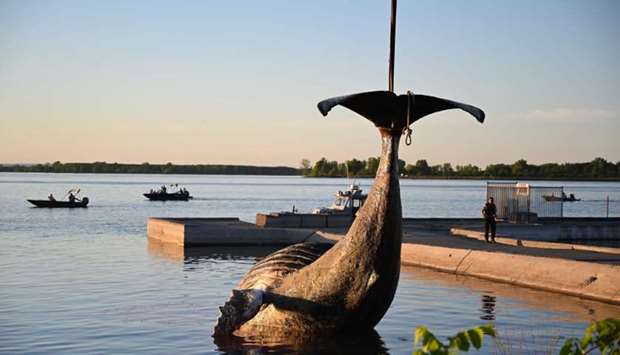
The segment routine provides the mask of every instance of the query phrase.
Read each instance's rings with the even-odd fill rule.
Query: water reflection
[[[504,283],[489,281],[477,278],[440,272],[423,268],[406,266],[401,268],[401,278],[414,281],[429,282],[451,288],[467,289],[480,294],[481,305],[480,310],[482,312],[480,318],[493,315],[494,320],[498,320],[502,313],[495,308],[499,300],[505,302],[518,303],[518,307],[536,311],[555,312],[561,312],[563,316],[560,321],[580,322],[584,321],[589,322],[608,317],[620,318],[620,307],[610,304],[544,291],[520,287]]]
[[[164,243],[148,239],[148,250],[151,255],[172,261],[181,262],[187,265],[192,264],[196,264],[210,260],[258,260],[271,253],[282,248],[279,246],[223,246],[193,247],[189,248],[170,243]]]
[[[499,297],[518,302],[520,306],[536,310],[563,312],[566,317],[561,321],[592,321],[608,316],[620,317],[620,307],[614,305],[558,294],[514,286],[509,284],[493,282],[472,277],[460,276],[417,267],[401,267],[401,279],[418,282],[430,282],[460,289],[468,289],[480,294],[479,318],[483,320],[492,321],[499,319],[496,307]],[[227,247],[222,246],[185,248],[174,244],[164,243],[148,240],[148,250],[150,254],[170,261],[181,262],[191,270],[194,265],[221,260],[241,260],[251,264],[263,257],[281,248],[277,246]]]
[[[417,267],[402,267],[398,294],[388,314],[377,327],[383,338],[375,332],[369,335],[323,339],[318,343],[307,345],[292,344],[281,341],[268,341],[264,339],[235,339],[231,341],[214,341],[218,352],[238,354],[291,353],[377,354],[396,353],[410,352],[413,346],[411,336],[413,329],[420,324],[427,325],[441,337],[449,336],[464,328],[492,321],[505,334],[511,334],[527,327],[535,327],[545,334],[537,336],[547,342],[553,339],[548,334],[553,329],[564,336],[580,335],[583,330],[583,323],[606,317],[620,317],[620,307],[603,303],[474,278],[439,272]],[[200,292],[209,292],[210,299],[195,302],[204,306],[212,316],[203,331],[210,336],[217,313],[217,307],[225,301],[231,289],[255,261],[280,248],[278,247],[227,247],[185,248],[174,245],[148,242],[148,253],[161,264],[172,262],[181,267],[184,277],[189,277],[188,286],[195,283]],[[540,349],[543,345],[531,344],[528,349]],[[179,267],[167,268],[163,265],[164,269],[180,270]]]
[[[384,342],[378,333],[374,330],[369,332],[360,334],[348,334],[321,340],[310,344],[299,343],[295,344],[294,339],[271,339],[267,340],[263,338],[257,339],[236,337],[227,339],[215,339],[215,343],[219,350],[227,354],[256,354],[279,353],[314,354],[389,354]]]
[[[487,321],[495,321],[495,315],[496,297],[491,295],[485,294],[481,294],[481,306],[480,310],[481,312],[480,319]]]
[[[349,334],[336,337],[332,337],[308,344],[298,339],[288,339],[244,338],[235,337],[224,339],[213,339],[219,351],[229,354],[261,354],[272,353],[329,354],[388,354],[388,350],[379,334],[374,329],[370,332],[362,334]],[[216,262],[220,260],[243,260],[251,263],[281,248],[276,246],[228,247],[217,246],[184,248],[175,244],[165,243],[149,240],[148,245],[148,251],[152,256],[179,263],[183,263],[184,269],[190,271],[199,264]]]

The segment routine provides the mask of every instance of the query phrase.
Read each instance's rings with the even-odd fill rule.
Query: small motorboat
[[[188,194],[189,193],[186,194],[177,192],[173,193],[167,193],[156,192],[152,193],[144,193],[143,195],[152,201],[166,201],[170,200],[183,201],[187,201],[193,197]]]
[[[311,212],[314,214],[326,214],[349,215],[355,216],[356,212],[364,203],[368,195],[362,193],[362,191],[358,185],[352,183],[346,191],[339,191],[335,194],[336,198],[333,204],[329,207],[316,208]]]
[[[560,201],[565,202],[574,202],[582,200],[580,199],[575,197],[575,195],[571,193],[568,197],[566,194],[562,193],[562,196],[548,195],[542,195],[545,200],[545,201],[552,202]]]
[[[83,197],[81,200],[69,201],[45,200],[34,200],[28,199],[27,201],[39,208],[84,208],[88,206],[89,200],[87,197]]]
[[[184,188],[180,188],[179,190],[173,192],[169,192],[165,186],[162,186],[158,191],[152,190],[148,193],[142,194],[147,198],[152,201],[187,201],[193,198],[189,193],[189,191]],[[178,185],[169,185],[172,187],[178,187]]]
[[[297,228],[345,228],[349,227],[356,217],[356,212],[364,205],[367,196],[358,185],[354,184],[349,186],[348,190],[342,191],[338,191],[335,195],[335,200],[330,207],[314,208],[311,213],[299,213],[294,205],[291,211],[260,213],[256,214],[256,225],[260,227]]]

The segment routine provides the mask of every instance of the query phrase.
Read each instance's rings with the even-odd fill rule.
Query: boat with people
[[[43,208],[84,208],[88,206],[89,201],[88,197],[79,198],[78,195],[80,192],[80,188],[75,188],[69,190],[65,195],[67,198],[67,200],[56,200],[51,192],[47,199],[43,200],[38,200],[30,199],[26,200],[36,207]]]
[[[347,190],[337,192],[335,201],[328,207],[316,208],[309,213],[298,213],[294,205],[292,211],[288,211],[264,213],[258,213],[256,216],[256,225],[260,227],[275,227],[298,228],[348,227],[353,223],[357,212],[363,205],[367,197],[357,184],[351,184]]]
[[[312,212],[314,214],[334,214],[355,216],[355,214],[363,204],[368,196],[365,193],[364,195],[358,184],[351,184],[347,190],[343,191],[339,191],[335,194],[336,198],[330,207],[315,208]]]
[[[68,201],[60,201],[40,200],[36,200],[28,199],[27,201],[39,208],[84,208],[88,206],[89,200],[86,196],[80,200],[72,202]]]
[[[576,198],[574,194],[572,192],[571,194],[567,196],[563,191],[561,196],[555,196],[554,194],[550,195],[542,195],[545,200],[545,201],[552,202],[559,202],[557,201],[566,202],[574,202],[582,200],[580,198]]]
[[[142,194],[147,198],[152,201],[187,201],[193,198],[190,194],[188,190],[183,187],[178,188],[178,184],[170,184],[170,189],[163,185],[157,190],[152,189],[147,193]]]

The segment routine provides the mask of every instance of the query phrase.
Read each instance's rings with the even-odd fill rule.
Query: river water
[[[214,217],[237,216],[252,222],[256,212],[290,210],[294,204],[301,212],[329,204],[336,189],[346,189],[347,179],[314,179],[295,177],[32,174],[0,173],[0,353],[52,353],[73,354],[96,353],[134,354],[141,353],[168,353],[275,352],[286,352],[292,349],[267,349],[218,347],[211,338],[211,330],[218,313],[217,307],[226,300],[231,289],[258,258],[272,251],[267,248],[214,248],[186,250],[148,243],[146,236],[146,219],[153,216]],[[620,317],[620,307],[417,268],[403,268],[399,287],[392,307],[376,328],[377,333],[355,339],[330,340],[299,351],[310,353],[412,353],[414,327],[424,325],[443,339],[464,328],[493,322],[501,335],[497,341],[488,340],[482,353],[519,353],[558,348],[564,337],[580,335],[590,321],[607,317]],[[477,217],[485,196],[485,181],[407,180],[401,183],[405,217]],[[70,188],[79,186],[91,202],[88,209],[37,209],[29,207],[26,198],[45,198],[50,192],[59,198]],[[574,193],[585,200],[620,199],[620,183],[567,182],[539,183],[565,186],[565,191]],[[167,183],[180,183],[197,198],[188,202],[149,202],[140,193]],[[565,208],[566,215],[599,216],[606,208],[601,202],[586,202]],[[366,191],[372,180],[358,181]],[[620,209],[612,205],[612,215],[620,215]]]

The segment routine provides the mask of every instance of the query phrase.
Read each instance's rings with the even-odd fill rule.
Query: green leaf
[[[491,324],[487,324],[489,325],[482,325],[478,327],[485,335],[488,335],[492,337],[496,337],[496,332],[494,326]]]
[[[431,334],[432,338],[429,338],[423,346],[423,350],[429,352],[433,353],[434,352],[443,349],[443,344]]]
[[[457,349],[466,352],[468,351],[470,347],[470,343],[466,333],[464,332],[458,332],[454,337],[450,338],[450,348],[453,349]]]
[[[425,339],[427,333],[429,333],[428,329],[426,327],[422,326],[418,326],[417,328],[416,326],[414,342],[416,344],[420,343],[424,337]]]
[[[415,335],[415,340],[414,340],[416,344],[420,343],[422,345],[422,349],[425,353],[438,354],[442,354],[446,352],[445,346],[425,327],[421,326],[416,328]]]
[[[586,329],[583,336],[580,344],[581,348],[585,348],[592,343],[593,333],[597,332],[596,330],[598,322],[594,322],[596,323],[591,323]]]
[[[588,329],[592,327],[595,333],[592,336],[592,341],[599,349],[603,354],[608,353],[620,353],[620,349],[618,349],[618,344],[620,341],[620,319],[610,318],[598,321],[592,324]],[[614,348],[616,352],[613,352]]]
[[[477,327],[478,328],[473,328],[469,330],[467,330],[467,334],[471,342],[474,346],[477,349],[481,349],[480,348],[482,344],[482,338],[484,335],[482,331]]]
[[[570,338],[566,340],[563,346],[560,351],[559,355],[572,355],[573,353],[573,347],[578,340],[577,338]]]

